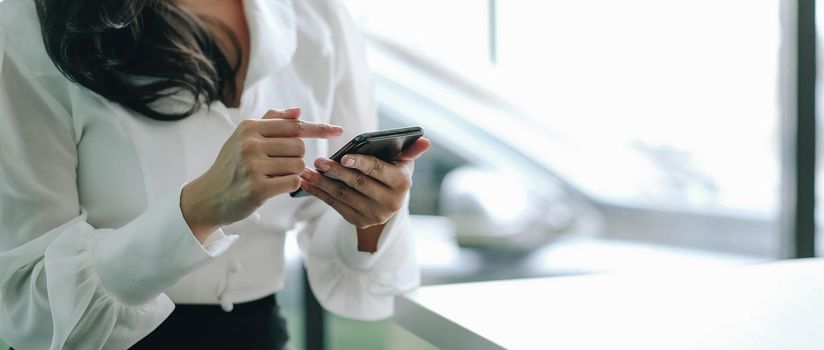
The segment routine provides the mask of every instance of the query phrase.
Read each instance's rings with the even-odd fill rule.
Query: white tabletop
[[[397,298],[395,319],[400,325],[436,346],[445,349],[791,349],[824,349],[824,259],[808,259],[710,270],[706,269],[666,274],[606,274],[447,285],[424,287]]]

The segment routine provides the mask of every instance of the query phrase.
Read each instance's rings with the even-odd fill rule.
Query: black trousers
[[[233,311],[225,312],[217,305],[178,305],[169,317],[154,331],[131,348],[139,350],[146,349],[158,350],[165,349],[199,349],[203,350],[218,349],[280,350],[286,347],[288,336],[285,319],[281,316],[276,297],[272,295],[258,300],[234,305]]]

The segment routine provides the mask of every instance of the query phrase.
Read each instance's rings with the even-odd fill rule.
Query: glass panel
[[[375,74],[384,125],[421,124],[438,147],[417,162],[411,207],[414,214],[435,215],[417,218],[419,252],[424,284],[626,270],[670,270],[749,263],[778,257],[779,129],[778,80],[780,39],[780,0],[639,0],[549,1],[498,0],[414,1],[346,0],[354,16],[370,39],[370,63]],[[330,326],[340,334],[357,331],[335,320]]]
[[[348,3],[366,31],[401,46],[501,96],[527,112],[522,115],[541,127],[531,134],[517,135],[524,145],[536,145],[549,138],[558,148],[524,148],[593,196],[604,200],[630,202],[677,210],[695,210],[770,218],[775,217],[778,179],[777,146],[777,64],[779,40],[778,2],[737,0],[663,1],[650,0],[612,1],[500,1],[497,5],[497,65],[489,63],[489,0],[397,2],[353,0]]]

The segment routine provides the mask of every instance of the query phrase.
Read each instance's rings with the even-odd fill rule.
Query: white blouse
[[[345,136],[329,141],[306,139],[308,165],[318,156],[327,156],[356,134],[376,129],[376,111],[361,39],[340,0],[246,0],[244,4],[252,41],[247,80],[239,109],[233,110],[218,102],[181,121],[165,122],[148,119],[66,80],[45,53],[33,0],[6,0],[0,3],[0,338],[20,349],[125,349],[147,335],[169,315],[176,303],[220,304],[229,312],[233,304],[257,299],[283,288],[284,233],[296,226],[312,290],[327,310],[351,318],[374,320],[391,316],[394,295],[415,287],[419,282],[406,206],[387,223],[375,254],[358,252],[355,229],[336,212],[315,198],[294,199],[284,194],[271,199],[249,218],[221,228],[201,246],[183,220],[179,205],[180,188],[206,171],[240,120],[260,117],[270,108],[302,107],[304,120],[327,122],[344,126]],[[183,95],[163,100],[163,107],[178,108],[188,101]]]

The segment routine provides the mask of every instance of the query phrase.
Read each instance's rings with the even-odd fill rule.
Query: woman
[[[323,158],[356,134],[376,129],[376,115],[361,42],[339,0],[6,0],[0,3],[0,282],[0,337],[17,349],[234,348],[281,348],[288,339],[272,295],[283,287],[283,241],[285,232],[296,226],[312,290],[326,309],[347,317],[368,320],[390,317],[393,295],[416,286],[419,278],[408,227],[407,196],[414,160],[428,149],[429,141],[422,139],[391,164],[366,156],[348,156],[342,164]],[[293,200],[286,194],[301,187],[315,197]],[[305,166],[325,170],[328,178]],[[275,106],[300,106],[281,111]]]

